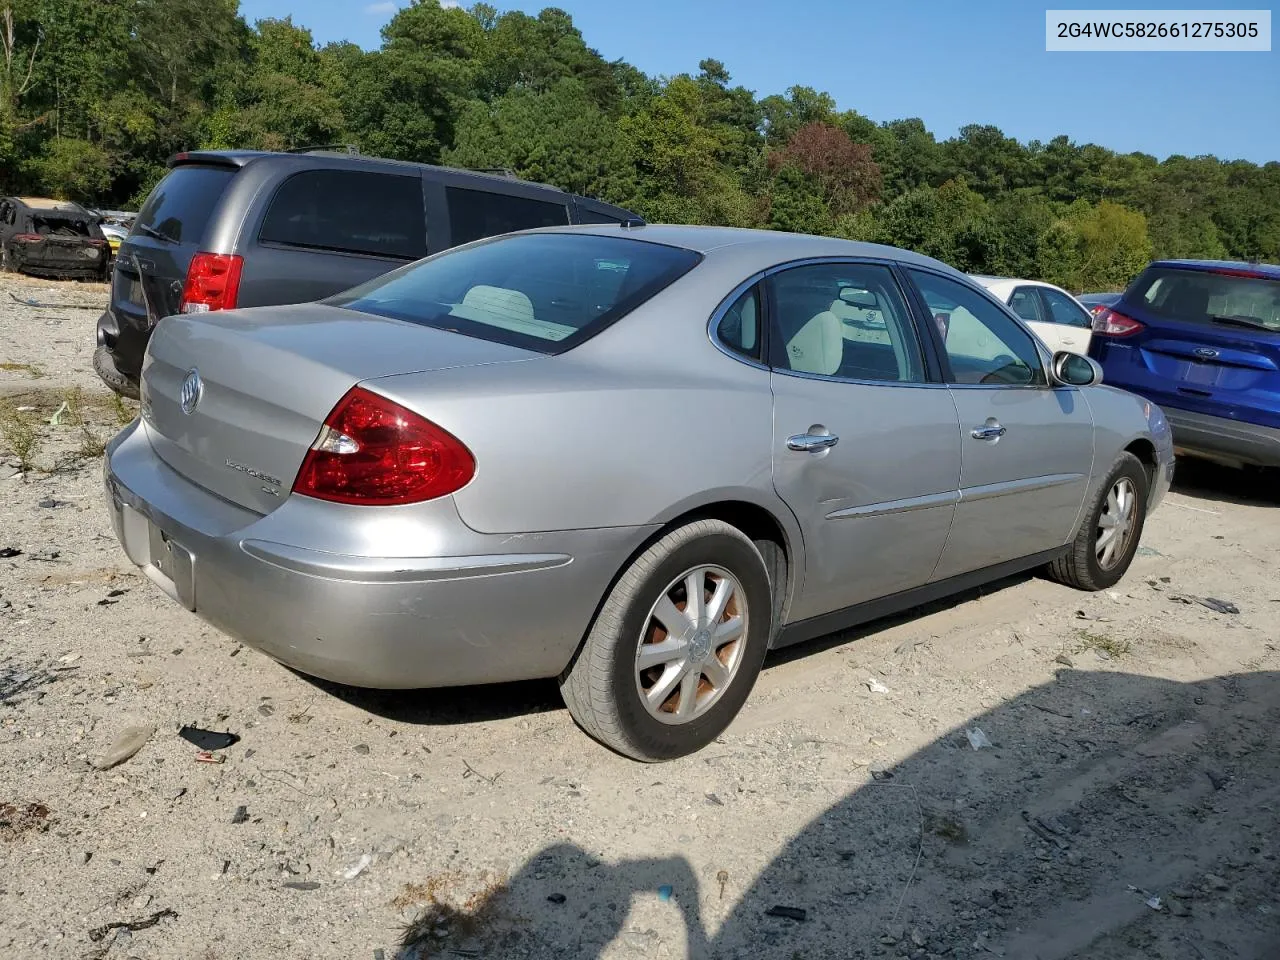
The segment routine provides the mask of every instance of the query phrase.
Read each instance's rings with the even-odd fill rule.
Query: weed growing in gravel
[[[44,371],[38,364],[32,363],[6,362],[0,362],[0,370],[15,372],[25,372],[33,379],[39,379],[44,377]]]
[[[110,395],[110,404],[117,423],[122,426],[126,425],[132,421],[135,414],[130,404],[126,404],[125,399],[119,394],[112,392]]]
[[[65,409],[62,415],[61,422],[69,426],[83,426],[85,422],[84,410],[85,412],[83,389],[77,385],[63,394],[63,401],[65,405]]]
[[[82,438],[78,453],[84,459],[97,459],[103,456],[105,451],[106,441],[99,436],[86,424],[81,426]]]
[[[1087,630],[1077,630],[1080,641],[1078,652],[1082,652],[1092,649],[1099,651],[1111,658],[1119,658],[1129,653],[1131,649],[1131,644],[1128,640],[1112,637],[1106,634],[1094,633]]]
[[[34,469],[34,457],[41,444],[41,438],[37,421],[26,412],[18,410],[16,406],[7,401],[1,401],[0,406],[0,437],[11,452],[18,459],[20,470],[25,473]]]

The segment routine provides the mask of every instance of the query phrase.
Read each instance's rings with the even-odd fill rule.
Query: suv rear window
[[[1158,316],[1185,322],[1280,331],[1280,282],[1225,269],[1221,271],[1195,270],[1166,267],[1153,267],[1146,271],[1133,285],[1124,298]]]
[[[459,245],[483,238],[521,230],[569,224],[567,205],[563,203],[558,204],[505,194],[449,186],[446,191],[451,223],[451,240],[453,245]]]
[[[274,194],[259,234],[260,241],[298,247],[356,253],[396,259],[417,259],[426,255],[426,227],[421,177],[347,170],[316,170],[297,173],[286,180]]]
[[[138,215],[132,232],[154,233],[174,242],[195,244],[200,241],[214,208],[237,171],[231,167],[188,165],[175,168],[154,188]]]
[[[560,353],[583,342],[640,305],[693,268],[702,258],[694,251],[636,240],[569,233],[548,233],[505,237],[467,248],[457,248],[381,276],[324,302],[364,313],[393,318],[544,353]]]

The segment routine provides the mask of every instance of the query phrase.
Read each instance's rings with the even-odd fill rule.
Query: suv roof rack
[[[492,175],[505,177],[511,179],[520,179],[513,169],[505,168],[474,168],[474,172],[477,172]]]
[[[337,152],[352,155],[360,155],[358,144],[339,144],[335,143],[298,147],[289,149],[283,152],[305,154],[318,153],[330,153]]]

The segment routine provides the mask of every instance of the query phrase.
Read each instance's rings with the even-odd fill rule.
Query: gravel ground
[[[1209,960],[1280,958],[1280,555],[1275,484],[1192,463],[1147,528],[1142,555],[1116,590],[1087,596],[1036,578],[1021,578],[772,658],[744,712],[717,744],[690,759],[643,767],[603,751],[574,728],[551,683],[388,695],[310,682],[202,624],[135,573],[113,541],[100,493],[99,445],[131,410],[111,402],[88,368],[97,311],[23,306],[8,296],[100,305],[106,288],[0,277],[0,397],[36,430],[35,468],[21,475],[9,441],[0,438],[0,547],[22,551],[0,562],[0,957],[161,958],[476,956],[508,958],[713,958],[972,957]],[[177,731],[184,723],[240,737],[208,764]],[[138,754],[106,771],[94,766],[130,726],[151,730]],[[1230,600],[1240,612],[1223,614],[1181,596]]]

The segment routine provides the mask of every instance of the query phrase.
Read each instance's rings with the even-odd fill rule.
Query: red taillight
[[[425,418],[380,395],[355,386],[334,407],[303,462],[293,486],[293,493],[340,503],[368,505],[397,505],[421,502],[451,494],[466,485],[475,474],[475,458],[461,441]]]
[[[13,240],[27,243],[36,242],[41,242],[44,238],[38,234],[24,234],[15,235]]]
[[[86,242],[89,244],[96,247],[100,247],[106,245],[107,241],[104,239],[90,239]]]
[[[236,305],[243,261],[241,256],[199,252],[194,255],[189,266],[180,306],[180,313],[192,313],[226,309],[233,309]]]
[[[1127,337],[1135,334],[1143,329],[1143,324],[1111,308],[1104,308],[1093,316],[1092,330],[1095,335],[1109,337]]]

